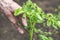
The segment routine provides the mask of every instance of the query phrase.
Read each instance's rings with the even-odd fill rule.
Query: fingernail
[[[27,26],[27,23],[22,24],[25,26]]]
[[[18,31],[22,34],[24,34],[24,31],[22,29],[18,28]]]

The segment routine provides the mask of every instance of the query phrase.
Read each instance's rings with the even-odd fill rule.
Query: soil
[[[29,35],[28,32],[25,32],[25,34],[22,35],[22,34],[20,34],[15,27],[11,23],[2,13],[0,14],[0,40],[29,40]],[[44,10],[44,12],[49,12],[50,13],[50,12],[52,13],[52,12],[55,13],[56,11],[54,10],[58,5],[60,5],[60,0],[32,0],[33,2],[37,3],[38,6],[41,7]],[[60,30],[58,29],[58,33],[56,33],[56,30],[53,30],[52,28],[48,29],[47,30],[52,31],[53,34],[52,36],[54,40],[60,40]],[[26,0],[20,0],[19,2],[18,0],[15,0],[16,2],[19,3],[21,6],[24,2],[26,2]],[[35,35],[35,38],[36,40],[40,40],[36,37],[37,35]],[[37,24],[38,27],[40,27],[40,25],[39,24]],[[46,30],[46,29],[45,29]],[[26,31],[26,30],[25,30]]]

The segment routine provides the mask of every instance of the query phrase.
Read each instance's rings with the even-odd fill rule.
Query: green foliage
[[[47,17],[47,26],[51,26],[52,25],[56,30],[58,27],[58,18],[57,20],[56,16],[54,16],[50,13],[49,15],[48,13],[46,19]]]
[[[39,35],[40,39],[43,40],[54,40],[50,37],[47,37],[44,35]]]
[[[15,10],[14,16],[16,16],[21,14],[25,11],[22,11],[22,8],[17,8],[19,9]]]
[[[41,29],[37,29],[35,26],[36,23],[41,23],[41,24],[45,22],[43,21],[46,21],[46,25],[49,27],[52,26],[56,29],[58,29],[59,26],[60,28],[60,25],[57,24],[60,24],[60,22],[57,17],[50,13],[46,14],[44,13],[42,9],[35,4],[36,3],[31,2],[31,0],[28,0],[27,2],[23,4],[21,8],[19,8],[15,11],[14,15],[17,16],[21,14],[23,14],[23,18],[24,16],[27,20],[28,26],[24,28],[27,28],[29,30],[30,40],[33,40],[33,34],[36,33],[41,33],[39,34],[40,40],[54,40],[50,37],[45,36],[46,34],[47,36],[47,32],[43,32]],[[49,32],[48,34],[50,34],[52,33]],[[43,34],[43,35],[42,36],[42,34]]]

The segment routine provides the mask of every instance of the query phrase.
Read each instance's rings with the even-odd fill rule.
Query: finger
[[[19,33],[24,34],[24,32],[20,26],[21,25],[15,24],[14,24],[19,32]]]
[[[24,19],[22,16],[21,20],[22,18],[22,24],[25,26],[27,26],[27,22],[25,17]]]
[[[10,11],[11,10],[9,10],[6,8],[3,9],[3,10],[6,17],[7,17],[14,25],[17,21]]]
[[[19,16],[19,19],[23,22],[21,23],[25,26],[27,26],[27,23],[26,18],[22,17]]]
[[[24,33],[22,29],[17,25],[17,21],[10,11],[8,10],[4,10],[4,12],[7,17],[12,23],[13,25],[14,23],[14,25],[21,34],[23,34]]]

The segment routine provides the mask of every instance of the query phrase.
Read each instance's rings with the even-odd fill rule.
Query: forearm
[[[19,5],[15,2],[11,0],[0,0],[0,9],[1,7],[0,11],[2,9],[3,10],[7,9],[11,11],[12,12],[16,10],[18,8],[20,8],[20,5]]]

